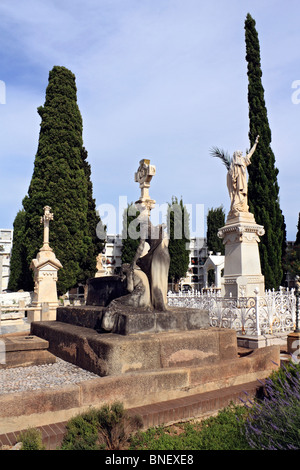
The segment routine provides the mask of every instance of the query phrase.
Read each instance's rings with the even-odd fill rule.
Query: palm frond
[[[232,160],[231,156],[226,152],[224,150],[220,149],[217,147],[213,147],[210,149],[210,153],[212,157],[216,157],[220,158],[225,166],[226,166],[227,170],[229,170]]]

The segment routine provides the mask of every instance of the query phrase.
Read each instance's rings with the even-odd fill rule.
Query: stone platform
[[[126,335],[142,333],[157,333],[167,331],[182,331],[209,328],[210,324],[208,311],[197,309],[178,307],[173,307],[165,311],[147,311],[125,305],[120,305],[116,314],[115,326],[113,333],[121,335]],[[101,327],[102,319],[107,309],[102,306],[96,306],[88,305],[86,306],[75,306],[61,307],[57,309],[57,321],[83,327],[94,329],[103,334],[104,332]]]
[[[280,349],[277,345],[250,351],[245,357],[241,357],[238,351],[236,330],[209,327],[208,313],[195,309],[175,309],[165,312],[142,312],[134,314],[133,310],[123,311],[121,317],[125,319],[118,333],[99,333],[98,329],[106,307],[89,305],[84,307],[69,307],[57,309],[57,321],[40,321],[31,323],[31,333],[49,342],[49,350],[53,355],[100,376],[72,387],[68,385],[59,396],[59,404],[56,392],[48,391],[37,393],[35,403],[42,403],[37,414],[34,404],[30,405],[31,395],[27,404],[23,398],[21,409],[13,411],[15,428],[22,425],[22,414],[28,416],[28,423],[38,419],[40,424],[63,421],[92,406],[121,401],[126,408],[137,407],[180,398],[184,399],[198,393],[209,392],[264,379],[274,370],[278,368],[280,363]],[[0,417],[9,421],[9,415],[5,409],[1,417],[1,404],[11,406],[9,397],[0,398]]]
[[[56,357],[48,351],[49,343],[47,340],[31,335],[20,335],[15,336],[1,336],[0,369],[23,367],[35,365],[50,364],[56,362]]]
[[[150,370],[156,370],[177,367],[183,367],[213,365],[227,359],[237,358],[237,343],[235,331],[231,330],[210,328],[190,331],[152,333],[135,335],[101,334],[92,329],[77,326],[56,321],[57,322],[34,322],[31,327],[32,333],[49,341],[49,350],[55,355],[82,368],[102,376],[118,375],[130,372]]]
[[[240,397],[245,398],[243,392],[248,390],[249,382],[259,385],[258,379],[262,380],[278,367],[275,363],[280,364],[280,353],[278,345],[264,348],[258,349],[243,357],[238,356],[218,361],[213,364],[202,365],[187,367],[171,367],[155,370],[124,373],[120,375],[94,378],[72,385],[66,385],[57,389],[49,389],[35,390],[10,394],[0,395],[0,432],[4,433],[66,421],[82,412],[117,401],[121,401],[126,409],[140,407],[168,402],[172,412],[179,406],[169,400],[180,400],[184,410],[197,394],[206,394],[200,413],[196,410],[185,416],[181,415],[170,419],[176,421],[201,416],[207,404],[210,400],[210,409],[214,410],[227,405],[232,398],[232,387],[238,387]],[[165,417],[165,408],[160,423],[156,421],[148,425],[166,424],[170,420]],[[229,396],[227,403],[219,401],[218,394]],[[142,413],[141,407],[137,412]]]

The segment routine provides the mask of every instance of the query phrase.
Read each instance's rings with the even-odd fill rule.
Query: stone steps
[[[245,399],[245,392],[249,398],[255,397],[260,386],[259,382],[255,381],[240,385],[227,387],[221,389],[180,398],[128,409],[129,415],[140,415],[144,424],[143,429],[145,430],[151,427],[164,426],[195,419],[203,419],[216,413],[230,404],[231,402],[241,404],[241,398]],[[47,450],[54,450],[60,446],[66,431],[66,422],[62,422],[36,427],[42,432],[42,440]],[[20,431],[0,435],[0,448],[11,448],[16,445]]]

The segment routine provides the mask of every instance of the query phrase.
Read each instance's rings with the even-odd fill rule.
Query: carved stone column
[[[218,235],[222,239],[225,246],[225,258],[224,273],[222,287],[222,292],[225,297],[254,296],[258,288],[259,295],[263,295],[265,290],[264,277],[261,272],[261,268],[258,245],[260,238],[264,233],[264,227],[256,224],[253,214],[248,212],[242,212],[234,217],[227,218],[226,225],[219,230]]]

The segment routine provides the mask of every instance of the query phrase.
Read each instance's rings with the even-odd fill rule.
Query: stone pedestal
[[[103,266],[103,256],[100,252],[96,259],[97,263],[96,268],[97,266],[97,271],[95,275],[95,278],[102,277],[106,276],[106,271]]]
[[[40,320],[45,321],[56,320],[56,310],[59,304],[58,302],[57,289],[56,282],[57,284],[57,272],[62,266],[55,256],[52,250],[45,250],[41,249],[36,259],[32,260],[31,267],[34,271],[34,279],[35,283],[33,300],[31,306],[37,310],[28,311],[28,321],[30,322]]]
[[[299,361],[300,359],[300,332],[291,332],[287,337],[287,345],[288,353],[294,357]]]
[[[261,268],[258,245],[260,238],[264,233],[264,227],[256,224],[253,214],[246,212],[242,212],[235,216],[227,218],[226,225],[219,230],[218,235],[222,239],[225,246],[225,256],[224,273],[222,285],[222,292],[225,297],[230,297],[230,295],[235,298],[242,296],[253,296],[257,294],[263,295],[265,290],[264,277],[261,273]]]
[[[209,328],[205,329],[174,331],[167,331],[156,333],[135,334],[123,335],[109,333],[105,334],[99,334],[94,330],[55,321],[57,322],[35,322],[31,325],[32,333],[44,339],[49,341],[49,351],[56,356],[101,376],[120,376],[131,372],[154,371],[152,387],[161,387],[157,375],[161,369],[168,369],[207,365],[212,367],[228,359],[238,359],[236,334],[234,330]],[[132,394],[140,377],[136,376],[132,385]]]

